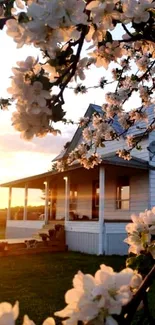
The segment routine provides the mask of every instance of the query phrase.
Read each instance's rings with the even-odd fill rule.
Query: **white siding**
[[[104,155],[115,152],[120,149],[127,148],[126,142],[124,137],[122,137],[118,140],[108,141],[105,142],[105,147],[103,148],[98,148],[97,151],[99,154]],[[146,138],[142,140],[140,144],[142,148],[141,152],[136,149],[133,150],[132,153],[133,156],[146,160],[149,160],[149,154],[147,148],[149,141],[147,136]],[[141,132],[138,128],[138,127],[145,128],[147,127],[147,123],[145,121],[142,121],[135,123],[135,125],[129,129],[128,134],[129,135],[137,135]],[[149,123],[151,123],[154,117],[154,107],[153,105],[149,107],[148,107],[146,111],[148,115],[149,121]],[[77,147],[82,141],[83,143],[83,140],[82,135],[77,144]],[[154,135],[154,139],[155,141],[155,137]],[[90,126],[91,128],[91,123]]]
[[[91,218],[92,204],[92,200],[90,200],[90,197],[92,197],[92,185],[91,180],[89,183],[88,180],[84,180],[78,185],[77,190],[78,188],[77,207],[77,213],[81,218],[84,214],[85,215],[90,218]]]
[[[70,186],[73,185],[77,185],[77,213],[81,219],[84,215],[90,218],[91,218],[92,212],[92,184],[93,180],[97,180],[98,178],[98,170],[96,169],[90,171],[83,169],[77,169],[67,175],[69,176],[70,182]],[[60,219],[64,218],[65,214],[65,183],[62,177],[57,180],[57,202],[56,215],[56,219]]]
[[[155,141],[155,131],[152,131],[149,135],[149,144],[153,141]],[[151,159],[150,160],[150,164],[153,166],[155,166],[155,155],[154,158],[150,152],[150,158],[153,158]]]
[[[122,220],[130,219],[130,215],[133,213],[138,213],[148,208],[149,202],[149,190],[148,173],[145,171],[139,172],[135,172],[131,171],[130,180],[130,209],[129,211],[121,210],[116,209],[116,185],[118,173],[117,175],[115,170],[106,173],[105,198],[105,211],[104,215],[105,219],[113,220],[117,219]],[[128,175],[127,171],[126,169],[126,173],[124,175]],[[122,174],[123,175],[123,171]]]
[[[143,139],[140,144],[142,148],[142,150],[133,149],[131,153],[132,155],[133,156],[138,158],[143,159],[147,161],[149,160],[149,153],[147,149],[149,141],[148,143],[148,137],[144,139]]]
[[[149,206],[149,181],[148,172],[144,170],[140,171],[137,169],[125,168],[110,166],[105,166],[105,203],[104,218],[107,220],[129,220],[132,213],[138,213],[148,208]],[[92,215],[92,186],[93,180],[98,180],[99,176],[98,168],[91,170],[86,170],[82,169],[78,170],[72,172],[70,176],[70,184],[77,184],[78,195],[77,196],[77,213],[80,219],[85,215],[91,219]],[[118,176],[126,176],[128,175],[130,179],[130,210],[120,210],[116,209],[116,188],[117,180]],[[96,223],[95,221],[91,222],[83,222],[77,221],[68,221],[66,225],[68,231],[85,231],[88,227],[88,232],[97,232]],[[57,219],[60,219],[64,217],[65,195],[64,189],[66,185],[62,182],[58,183],[57,213]]]
[[[108,154],[117,152],[117,150],[126,148],[127,149],[128,149],[127,146],[125,139],[122,136],[119,141],[117,140],[109,141],[105,142],[105,147],[99,148],[98,147],[97,152],[98,154],[103,156]],[[132,156],[143,159],[148,161],[149,159],[149,153],[147,149],[148,145],[148,137],[147,137],[143,139],[140,144],[142,148],[142,150],[133,149],[131,153]],[[80,139],[79,143],[82,142],[82,139]],[[155,141],[155,137],[154,135],[154,139]]]
[[[71,173],[70,180],[70,185],[72,184],[76,184],[77,186],[77,212],[78,216],[82,218],[84,215],[90,218],[91,220],[92,212],[92,186],[93,180],[97,180],[99,178],[99,174],[98,169],[89,170],[83,169],[79,169],[81,170],[75,170],[75,171]]]
[[[117,234],[121,233],[125,233],[126,235],[126,231],[125,228],[127,224],[128,223],[119,223],[114,222],[110,223],[105,223],[105,231],[107,236],[107,234],[111,234],[115,233]]]
[[[83,221],[79,222],[81,221],[69,221],[65,222],[65,227],[66,231],[75,232],[75,231],[79,232],[90,233],[99,233],[99,222],[95,222],[91,221],[87,222]]]
[[[124,138],[122,138],[118,141],[117,140],[111,141],[109,141],[105,142],[105,147],[103,148],[98,148],[98,154],[102,155],[106,154],[104,155],[115,152],[119,149],[123,149],[125,146],[125,142]]]
[[[124,138],[121,138],[119,141],[115,140],[110,142],[106,142],[105,147],[106,148],[100,148],[98,149],[98,153],[101,155],[112,153],[115,153],[117,150],[127,148],[127,146]],[[148,144],[148,138],[146,138],[142,140],[141,143],[142,150],[140,151],[136,149],[134,149],[131,153],[132,156],[143,159],[148,161],[149,160],[149,156],[147,148]]]
[[[45,223],[45,221],[35,220],[7,220],[6,225],[7,227],[12,228],[27,228],[28,229],[32,228],[37,229],[41,229]]]
[[[151,170],[150,168],[149,173],[149,194],[150,198],[149,203],[149,208],[151,208],[155,206],[155,170]],[[155,140],[155,131],[154,131],[149,134],[149,143],[150,143]],[[150,165],[154,167],[155,167],[155,156],[151,158],[153,159],[151,160],[150,161]],[[150,156],[152,156],[151,153]]]
[[[155,206],[155,170],[150,170],[149,173],[149,198],[150,196],[149,204],[149,208],[151,208]]]
[[[128,133],[129,135],[138,134],[141,132],[139,128],[146,128],[147,126],[147,120],[145,121],[137,121],[134,125],[134,126],[129,129]],[[154,105],[152,105],[148,107],[147,106],[146,110],[143,110],[146,112],[148,119],[149,123],[151,123],[154,117]],[[142,131],[143,133],[143,130]]]
[[[125,242],[124,244],[124,240],[127,236],[127,234],[125,228],[127,223],[118,223],[112,222],[114,223],[105,223],[104,245],[104,250],[106,255],[118,254],[119,255],[126,255],[128,250],[128,246]]]
[[[90,254],[98,254],[98,234],[94,233],[82,232],[74,232],[66,231],[66,243],[68,247],[69,250],[73,251],[77,251]]]
[[[151,208],[155,206],[155,170],[151,170],[150,168],[149,173],[149,195],[150,199],[149,202],[149,207]],[[154,131],[149,134],[149,143],[150,143],[155,140],[155,131]],[[155,167],[155,156],[151,158],[153,159],[151,160],[150,161],[150,165],[154,167]]]
[[[106,221],[103,228],[103,247],[105,254],[111,255],[112,254],[121,254],[119,255],[127,254],[128,246],[123,241],[126,236],[125,228],[126,224],[125,220],[130,220],[130,215],[134,213],[138,214],[144,210],[155,205],[155,171],[153,170],[148,171],[135,169],[117,167],[113,166],[105,166],[105,204],[104,217]],[[98,247],[99,222],[95,222],[91,221],[87,222],[73,221],[67,221],[65,225],[67,242],[70,249],[77,250],[89,253],[97,253]],[[92,181],[98,179],[98,173],[95,168],[93,171],[75,171],[75,175],[71,175],[72,182],[78,183],[78,195],[77,212],[79,216],[86,215],[91,219],[92,207]],[[130,179],[130,211],[116,210],[116,190],[117,176],[129,175]],[[139,158],[149,161],[149,153],[147,149],[148,146],[151,141],[155,140],[155,132],[153,132],[141,141],[142,150],[140,151],[135,149],[131,152],[133,156]],[[110,141],[105,143],[105,148],[99,148],[98,153],[104,156],[108,154],[113,153],[120,149],[126,148],[126,143],[123,137],[118,141]],[[149,122],[151,122],[154,116],[153,106],[148,109],[149,113]],[[135,134],[140,132],[135,126],[130,130],[129,134]],[[153,166],[155,166],[155,158],[152,162]],[[144,123],[140,123],[140,127],[146,124]],[[115,220],[123,220],[120,222],[115,222]],[[80,138],[79,143],[83,140]]]

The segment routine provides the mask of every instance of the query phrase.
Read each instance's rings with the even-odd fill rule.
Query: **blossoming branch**
[[[65,113],[63,108],[64,102],[64,93],[66,88],[74,88],[76,93],[87,91],[87,86],[80,83],[85,79],[88,69],[92,66],[98,68],[102,67],[111,72],[109,80],[103,77],[98,86],[105,90],[105,97],[102,108],[104,113],[92,119],[93,129],[83,131],[84,141],[93,143],[95,150],[89,157],[82,155],[79,159],[80,163],[87,162],[83,165],[92,167],[100,161],[96,151],[99,146],[104,146],[106,141],[120,138],[122,134],[116,134],[112,129],[113,119],[117,117],[125,132],[139,120],[147,120],[147,108],[145,112],[142,108],[154,103],[153,93],[155,85],[155,60],[155,27],[154,23],[155,9],[155,2],[151,0],[110,0],[106,1],[100,0],[24,0],[9,1],[3,0],[0,3],[1,26],[6,25],[6,32],[20,48],[25,44],[32,45],[41,51],[40,61],[30,56],[23,62],[17,62],[17,66],[13,68],[12,83],[8,91],[16,105],[16,110],[13,114],[12,119],[15,129],[21,132],[22,137],[29,140],[36,136],[44,136],[49,132],[55,135],[61,130],[55,129],[53,122],[61,121],[66,122]],[[133,148],[138,148],[138,144],[131,136],[126,138],[129,148],[118,152],[119,156],[130,160],[130,153]],[[135,107],[126,114],[124,106],[136,92],[141,101],[141,107]],[[149,121],[144,134],[155,129],[155,120]],[[1,107],[5,109],[10,100],[1,99]],[[113,91],[106,91],[106,87],[113,82]],[[124,32],[117,38],[117,30],[121,27]],[[88,42],[87,50],[83,56],[82,48]],[[73,81],[78,84],[74,87],[71,86]]]

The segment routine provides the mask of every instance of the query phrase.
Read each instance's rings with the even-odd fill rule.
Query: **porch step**
[[[39,234],[42,233],[43,234],[47,234],[48,235],[49,234],[49,230],[51,229],[55,229],[54,228],[56,224],[60,224],[59,222],[57,223],[56,222],[54,223],[50,222],[52,223],[48,222],[50,223],[43,225],[44,226],[40,229],[39,229],[37,233],[32,236],[33,238],[37,240],[41,238],[40,237]]]
[[[32,237],[37,240],[41,239],[40,235],[38,234],[43,233],[48,234],[48,228],[47,230],[43,228],[42,228],[40,229],[39,229],[37,233],[33,234],[33,236]]]

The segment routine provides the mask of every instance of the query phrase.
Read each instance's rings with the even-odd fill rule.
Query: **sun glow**
[[[1,157],[0,174],[0,184],[9,181],[45,172],[51,167],[51,161],[62,149],[65,143],[71,139],[76,127],[74,126],[65,126],[60,123],[57,123],[57,128],[61,128],[62,132],[62,136],[55,137],[50,135],[43,138],[35,138],[32,142],[27,142],[20,138],[20,134],[16,132],[11,124],[11,109],[8,111],[0,112],[0,153]],[[0,57],[1,85],[0,92],[0,97],[8,97],[7,90],[10,84],[10,77],[12,74],[11,68],[16,65],[16,61],[24,60],[29,54],[36,56],[38,52],[32,47],[27,47],[25,46],[21,49],[16,49],[16,45],[10,37],[6,36],[5,29],[0,32],[0,40],[3,45],[1,48]],[[65,90],[65,103],[64,108],[67,112],[66,117],[72,119],[76,122],[84,113],[90,103],[95,103],[99,105],[103,105],[104,95],[103,90],[97,89],[92,89],[87,96],[79,95],[77,96],[69,90]],[[105,71],[103,68],[96,70],[97,68],[88,70],[86,82],[88,86],[91,85],[97,84],[100,78],[104,76]],[[8,201],[8,190],[6,189],[0,188],[0,208],[3,208],[7,207]],[[19,190],[14,202],[19,205],[21,200],[23,203],[23,196]],[[129,107],[134,106],[135,97],[129,103]]]

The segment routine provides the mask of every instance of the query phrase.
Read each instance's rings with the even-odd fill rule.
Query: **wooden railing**
[[[50,220],[49,219],[48,224],[51,225],[55,226],[56,224],[63,225],[65,224],[65,221],[63,220]]]

